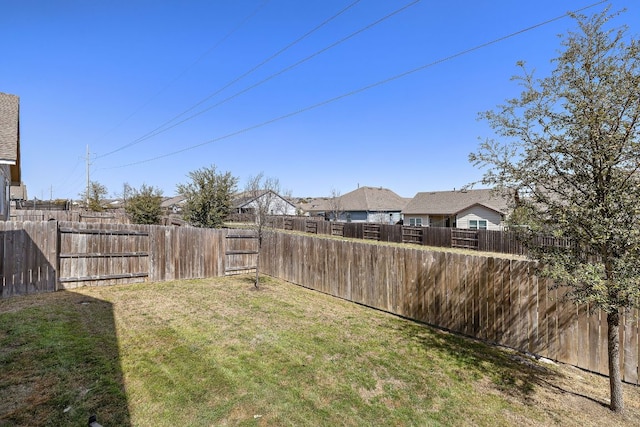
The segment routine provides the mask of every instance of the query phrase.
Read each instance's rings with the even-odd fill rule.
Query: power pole
[[[86,162],[86,196],[85,194],[86,200],[86,208],[88,209],[89,205],[89,201],[90,179],[90,156],[89,145],[87,145]]]

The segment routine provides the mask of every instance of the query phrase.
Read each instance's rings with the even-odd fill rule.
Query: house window
[[[422,218],[409,218],[409,225],[418,227],[422,226]]]
[[[469,220],[469,229],[477,229],[486,230],[487,228],[487,221],[485,220]]]

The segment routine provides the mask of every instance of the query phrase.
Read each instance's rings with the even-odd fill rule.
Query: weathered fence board
[[[225,275],[244,274],[256,270],[257,266],[258,246],[258,237],[257,233],[251,230],[230,230],[226,236],[225,248]]]
[[[57,230],[55,222],[42,222],[0,222],[0,275],[1,297],[7,297],[31,293],[48,292],[56,290],[57,270],[56,250],[57,246]]]
[[[61,288],[67,289],[90,285],[110,285],[148,280],[149,272],[149,234],[148,227],[127,225],[125,230],[123,225],[87,223],[65,223],[60,224],[58,229],[59,237],[59,276],[58,281]]]

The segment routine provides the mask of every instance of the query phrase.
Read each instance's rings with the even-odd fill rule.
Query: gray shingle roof
[[[406,205],[409,200],[400,196],[388,189],[380,187],[361,187],[340,197],[340,208],[344,211],[363,211],[376,212],[401,211]]]
[[[0,92],[0,161],[11,164],[11,178],[12,182],[20,182],[19,133],[19,98],[16,96]]]
[[[329,212],[338,207],[339,210],[344,212],[351,211],[386,212],[400,212],[409,201],[410,199],[404,198],[400,196],[388,189],[380,187],[367,187],[365,186],[340,196],[337,204],[329,197],[315,198],[306,203],[301,204],[300,207],[303,211],[311,213],[322,212]]]
[[[406,206],[401,213],[406,214],[414,214],[449,215],[457,213],[471,206],[478,204],[482,205],[501,213],[507,213],[508,209],[507,202],[501,196],[496,194],[490,189],[478,189],[474,190],[454,191],[424,192],[419,192]]]

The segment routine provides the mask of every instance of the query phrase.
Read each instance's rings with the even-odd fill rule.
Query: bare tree
[[[258,246],[256,264],[255,287],[259,287],[260,259],[263,246],[266,240],[273,231],[273,223],[270,219],[271,215],[287,213],[287,207],[288,203],[280,196],[281,190],[278,178],[266,177],[262,172],[254,177],[250,177],[245,188],[245,196],[249,201],[247,207],[249,212],[252,216],[252,227],[256,233],[258,241]]]
[[[332,188],[331,191],[331,196],[329,200],[330,220],[339,221],[344,212],[343,211],[341,200],[341,194],[339,190]]]

